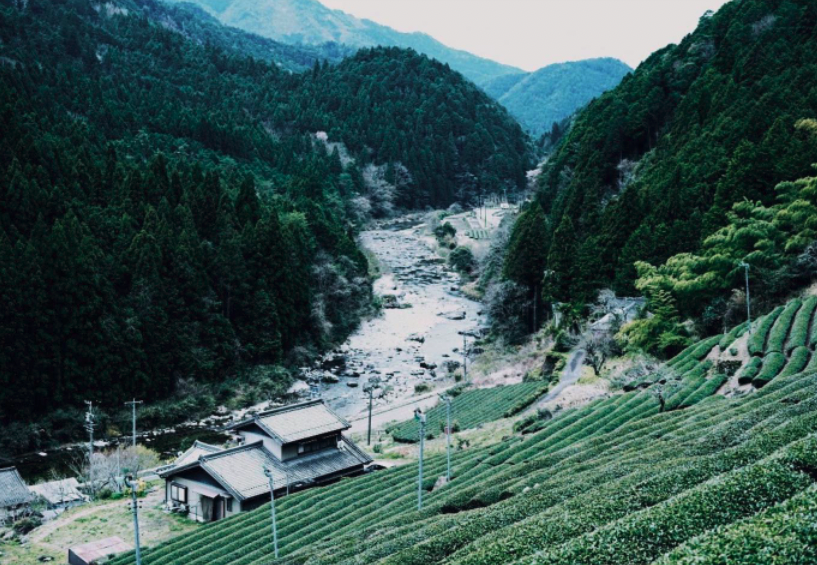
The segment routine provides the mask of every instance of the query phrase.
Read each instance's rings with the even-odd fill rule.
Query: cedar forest
[[[74,437],[80,428],[76,413],[91,390],[104,406],[118,406],[122,398],[163,399],[187,380],[216,384],[251,364],[293,363],[346,336],[372,304],[366,261],[354,242],[356,230],[369,216],[396,206],[443,206],[477,197],[479,190],[521,186],[530,157],[523,131],[502,108],[449,68],[414,53],[395,49],[364,50],[334,66],[316,62],[312,70],[297,75],[212,41],[198,44],[162,25],[180,12],[150,0],[123,3],[124,17],[83,0],[34,0],[0,7],[0,39],[6,55],[0,65],[0,172],[3,206],[0,215],[0,313],[3,349],[0,353],[0,420],[11,449],[24,449]],[[364,182],[363,171],[375,165],[386,189],[373,194]],[[342,140],[355,161],[341,162],[340,150],[313,137],[324,130],[330,141]],[[286,389],[288,378],[281,372],[269,386]]]

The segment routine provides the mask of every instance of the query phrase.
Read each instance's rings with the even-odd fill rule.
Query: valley
[[[689,0],[666,0],[655,17],[645,3],[500,2],[397,3],[308,0],[14,0],[0,6],[0,564],[157,565],[817,565],[817,75],[817,4],[809,0],[714,0],[704,13]]]

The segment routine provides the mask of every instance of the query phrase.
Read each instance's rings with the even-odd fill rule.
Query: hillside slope
[[[377,563],[428,565],[436,563],[479,565],[552,563],[579,564],[718,563],[720,551],[729,551],[734,565],[753,564],[758,553],[786,556],[780,563],[808,563],[815,558],[815,497],[817,493],[817,383],[813,369],[776,372],[759,391],[729,399],[714,393],[725,383],[721,369],[711,361],[712,354],[730,348],[746,329],[744,325],[725,335],[696,344],[672,361],[660,381],[643,383],[633,391],[605,398],[529,426],[526,435],[509,438],[492,447],[455,451],[452,483],[434,488],[439,476],[445,473],[445,456],[428,457],[425,464],[424,509],[416,510],[416,465],[406,466],[291,495],[276,502],[283,563],[305,565]],[[269,506],[264,507],[178,538],[146,552],[142,558],[147,565],[261,564],[270,562]],[[772,346],[800,339],[793,330],[803,303],[796,301],[779,310],[796,312],[778,325],[779,316],[760,320],[757,327],[779,327],[756,341]],[[742,550],[739,535],[750,535],[754,551]],[[663,412],[653,387],[661,387],[667,403]],[[133,563],[132,554],[114,559],[113,565]],[[815,309],[808,307],[809,323]]]
[[[476,56],[467,52],[451,48],[423,33],[403,33],[368,20],[360,19],[338,10],[331,10],[316,0],[171,0],[192,2],[202,7],[225,24],[285,43],[293,44],[320,45],[331,42],[347,45],[355,48],[381,46],[389,46],[413,49],[447,64],[474,82],[479,84],[503,75],[520,72],[519,69]]]
[[[363,50],[336,66],[320,65],[308,73],[293,74],[244,53],[245,36],[233,46],[201,43],[195,33],[181,32],[151,0],[109,2],[38,0],[0,7],[0,271],[2,302],[0,306],[0,446],[22,451],[72,439],[79,431],[77,409],[89,398],[115,410],[127,396],[157,401],[188,387],[227,394],[217,386],[247,366],[303,358],[349,334],[372,301],[365,260],[355,244],[356,226],[367,219],[370,200],[408,206],[448,206],[455,197],[467,200],[486,186],[523,183],[527,148],[524,134],[508,113],[456,72],[413,52],[395,49]],[[216,398],[204,392],[184,395],[169,411],[185,420],[193,410],[214,410]],[[289,387],[287,372],[269,369],[261,384],[276,393]],[[345,161],[314,134],[326,130],[331,141],[346,142]],[[477,179],[482,184],[457,182],[463,177]],[[37,421],[37,434],[24,431]]]
[[[535,136],[539,136],[551,130],[552,125],[566,118],[598,96],[617,86],[632,69],[618,59],[593,59],[550,65],[531,73],[506,75],[482,85],[486,92],[508,109],[524,128]]]
[[[636,260],[659,264],[676,253],[698,249],[702,238],[726,224],[726,213],[734,203],[745,198],[771,204],[776,183],[806,176],[817,159],[817,140],[794,127],[799,119],[817,115],[817,105],[812,86],[817,80],[817,66],[812,55],[817,47],[817,4],[806,0],[744,0],[727,3],[718,13],[703,17],[697,30],[680,42],[655,53],[615,89],[605,94],[580,113],[571,132],[541,174],[538,201],[548,219],[548,231],[555,235],[546,253],[554,262],[543,267],[554,273],[548,284],[553,290],[552,301],[591,300],[599,287],[612,284],[620,295],[632,295]],[[532,249],[538,242],[526,242]]]

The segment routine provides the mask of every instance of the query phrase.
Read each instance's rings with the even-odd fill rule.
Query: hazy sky
[[[708,9],[716,10],[728,0],[319,0],[327,6],[407,32],[422,31],[450,46],[528,70],[534,70],[551,63],[605,56],[616,57],[635,67],[655,50],[679,41],[694,29],[701,15]]]

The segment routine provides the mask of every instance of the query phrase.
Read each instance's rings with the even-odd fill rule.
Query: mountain
[[[213,45],[274,63],[283,69],[294,72],[302,72],[310,69],[318,62],[327,61],[335,63],[354,53],[355,49],[335,43],[327,43],[320,45],[291,45],[222,25],[219,21],[199,6],[185,2],[177,4],[153,4],[144,8],[151,11],[151,19],[155,20],[167,29],[178,32],[190,40],[202,45]]]
[[[477,84],[481,84],[503,75],[522,72],[518,69],[479,57],[464,51],[451,48],[423,33],[404,33],[365,19],[360,19],[339,10],[331,10],[316,0],[169,0],[173,2],[192,2],[206,10],[224,24],[288,44],[321,45],[328,43],[338,43],[356,48],[380,46],[392,46],[413,49],[447,64]]]
[[[617,59],[601,58],[550,65],[531,73],[505,75],[492,80],[482,85],[486,93],[506,107],[525,129],[537,137],[551,130],[552,125],[561,121],[603,93],[617,86],[626,75],[632,71],[630,67]]]
[[[346,336],[372,304],[366,260],[356,245],[356,232],[372,207],[446,206],[456,199],[468,200],[489,186],[521,185],[528,162],[526,136],[505,110],[457,72],[414,52],[393,48],[363,49],[336,65],[323,63],[297,75],[243,52],[247,45],[268,49],[250,38],[192,26],[152,0],[120,0],[99,4],[85,0],[38,0],[0,7],[0,267],[0,449],[33,449],[75,436],[84,399],[93,399],[104,410],[120,408],[122,398],[136,397],[155,402],[177,394],[166,410],[149,408],[144,417],[183,419],[226,400],[224,383],[259,365],[266,366],[261,379],[249,384],[270,393],[285,391],[290,381],[283,362],[299,363]]]
[[[541,249],[536,255],[548,258],[536,268],[549,274],[542,284],[544,299],[558,302],[591,301],[599,288],[611,286],[621,295],[630,296],[639,291],[634,287],[637,260],[659,265],[675,254],[698,251],[703,241],[728,223],[728,215],[734,203],[747,199],[768,206],[775,202],[777,183],[809,176],[817,159],[817,139],[806,129],[797,127],[799,120],[817,115],[817,99],[814,95],[817,67],[813,55],[817,47],[817,4],[808,0],[745,0],[726,3],[717,13],[703,15],[696,30],[679,43],[657,51],[615,88],[599,97],[578,115],[571,130],[540,174],[536,205],[540,207],[547,237],[527,240],[522,247]],[[721,307],[713,303],[712,320],[716,322]],[[693,273],[681,273],[683,282]]]

